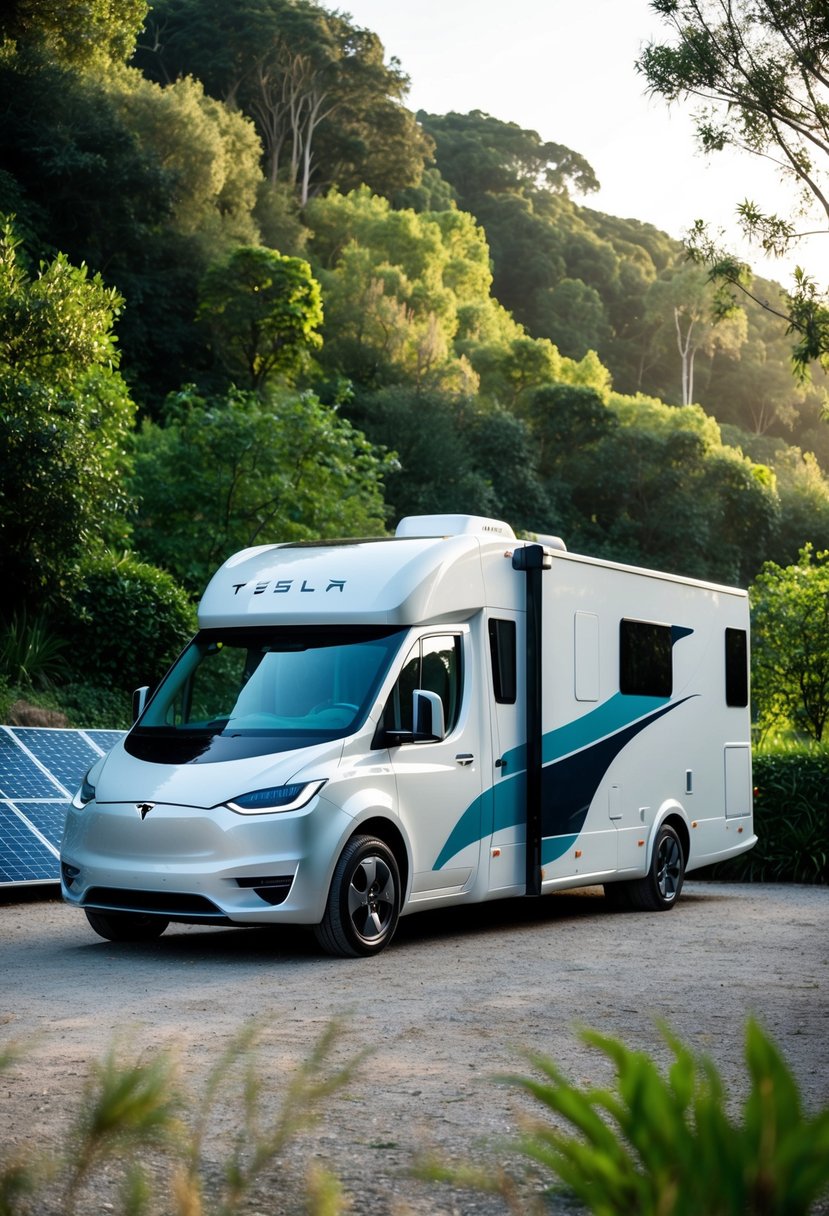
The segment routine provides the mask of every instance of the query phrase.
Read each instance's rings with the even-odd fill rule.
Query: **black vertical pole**
[[[516,549],[513,555],[513,567],[526,573],[526,659],[525,676],[526,698],[526,776],[527,794],[526,817],[526,896],[538,896],[541,892],[542,786],[542,571],[551,566],[550,558],[541,545],[533,544]]]

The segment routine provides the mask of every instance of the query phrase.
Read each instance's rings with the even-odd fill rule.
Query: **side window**
[[[437,693],[442,701],[447,733],[451,732],[457,721],[461,697],[461,638],[456,635],[437,635],[425,637],[416,642],[409,653],[385,708],[384,723],[387,730],[411,731],[413,727],[413,690],[420,689]]]
[[[666,697],[672,694],[672,642],[670,626],[624,619],[620,623],[620,663],[619,684],[622,694]]]
[[[494,693],[496,702],[500,704],[515,704],[517,695],[516,654],[516,626],[514,621],[492,617],[488,624]]]
[[[725,631],[725,680],[726,704],[731,707],[746,707],[748,703],[748,651],[746,631],[727,627]]]

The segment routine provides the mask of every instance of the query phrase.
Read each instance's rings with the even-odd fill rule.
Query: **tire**
[[[605,895],[612,907],[623,909],[627,908],[640,911],[666,911],[674,906],[679,896],[684,879],[685,859],[680,839],[676,831],[668,825],[663,825],[659,830],[655,839],[649,872],[644,878],[625,882],[605,884]]]
[[[100,936],[108,940],[118,942],[136,942],[153,940],[163,934],[169,923],[167,919],[155,915],[125,912],[102,912],[86,909],[85,914],[92,929]]]
[[[395,858],[388,846],[378,839],[364,835],[356,835],[349,840],[336,865],[322,922],[313,928],[317,941],[327,953],[342,957],[359,957],[377,954],[389,944],[396,930],[401,901],[399,872]]]

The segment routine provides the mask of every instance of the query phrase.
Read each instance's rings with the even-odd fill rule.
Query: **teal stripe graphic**
[[[578,719],[546,734],[542,741],[542,761],[545,767],[583,751],[641,721],[644,728],[648,718],[656,713],[660,716],[670,704],[670,698],[633,696],[618,693]],[[434,863],[433,869],[439,870],[459,851],[481,838],[481,820],[482,800],[494,793],[493,830],[497,831],[522,823],[524,819],[526,791],[526,746],[522,745],[505,754],[504,777],[465,810],[455,825]],[[542,842],[542,865],[555,860],[570,848],[579,833],[546,837]],[[596,773],[596,787],[604,774],[603,770]]]

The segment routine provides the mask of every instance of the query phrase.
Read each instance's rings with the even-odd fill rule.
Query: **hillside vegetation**
[[[792,564],[805,544],[829,549],[829,440],[823,372],[801,382],[791,376],[789,342],[779,320],[751,302],[715,323],[706,272],[686,260],[680,243],[649,225],[602,214],[583,204],[598,183],[583,155],[487,113],[416,115],[406,107],[408,79],[377,38],[342,14],[306,0],[160,0],[152,6],[71,0],[60,11],[20,0],[0,18],[0,212],[6,219],[0,261],[0,560],[9,577],[2,662],[7,686],[49,684],[53,703],[74,714],[105,716],[123,666],[107,619],[118,595],[161,606],[122,628],[152,659],[143,679],[152,682],[193,623],[192,603],[210,572],[229,552],[254,542],[376,532],[413,511],[462,511],[505,518],[518,529],[559,533],[574,549],[721,581],[749,584],[767,561]],[[94,593],[105,571],[108,595]]]

